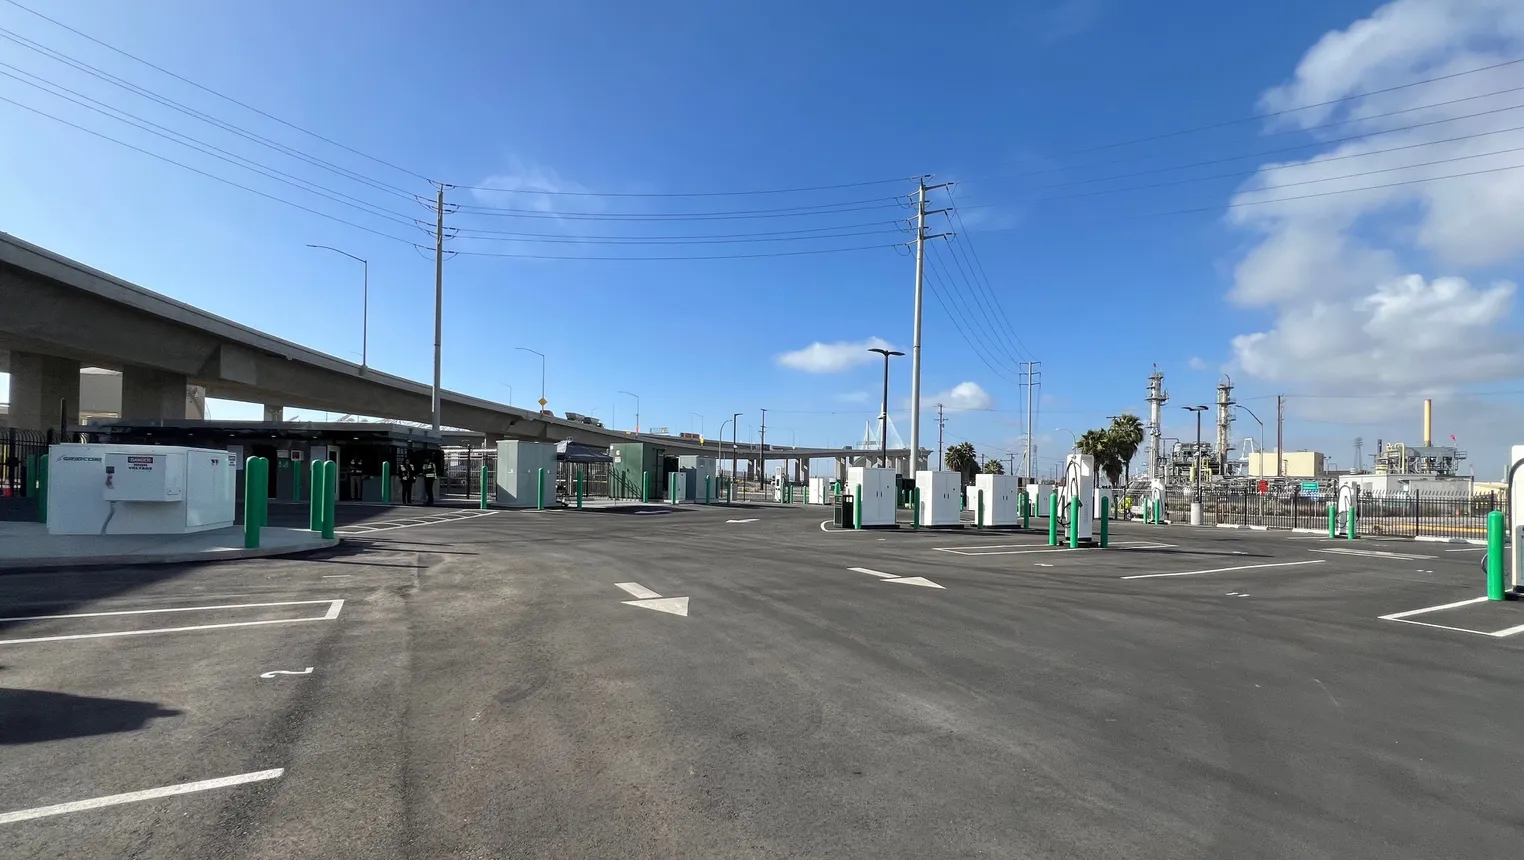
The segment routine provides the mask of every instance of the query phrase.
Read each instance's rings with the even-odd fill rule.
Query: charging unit
[[[498,443],[497,469],[494,478],[496,484],[495,503],[507,507],[535,507],[540,501],[539,470],[544,469],[543,499],[546,507],[556,503],[556,444],[515,440],[505,440]],[[653,488],[652,492],[664,495],[663,488]]]
[[[919,493],[920,515],[920,525],[927,527],[961,527],[962,487],[962,473],[946,471],[917,471],[915,475],[915,485]]]
[[[1096,515],[1094,477],[1094,459],[1092,455],[1070,453],[1066,458],[1062,484],[1059,489],[1062,508],[1058,515],[1068,526],[1068,534],[1075,535],[1080,542],[1089,542],[1093,536],[1093,520]],[[1081,502],[1078,518],[1071,522],[1071,500],[1077,499]]]
[[[848,491],[855,494],[854,504],[860,513],[862,527],[890,527],[896,525],[896,502],[897,496],[896,473],[893,469],[874,467],[849,467],[847,471],[847,483]]]
[[[823,477],[811,477],[809,480],[807,500],[810,505],[826,505],[832,503],[830,488],[831,481]]]
[[[1026,485],[1032,515],[1042,517],[1049,516],[1051,504],[1050,498],[1054,488],[1053,483],[1049,481],[1038,481]]]
[[[1511,579],[1506,579],[1514,592],[1524,592],[1524,581],[1521,581],[1521,568],[1524,568],[1524,465],[1514,466],[1524,460],[1524,445],[1511,446],[1509,484],[1506,489],[1509,507],[1508,526],[1514,532],[1508,537],[1507,556],[1511,566]]]
[[[1011,475],[982,473],[975,476],[975,493],[977,497],[974,501],[975,516],[978,516],[978,497],[983,499],[984,517],[983,524],[987,527],[1007,527],[1020,525],[1020,490],[1017,477]]]
[[[236,473],[234,460],[227,450],[145,445],[59,444],[49,448],[48,532],[55,535],[184,534],[234,526],[235,520]]]

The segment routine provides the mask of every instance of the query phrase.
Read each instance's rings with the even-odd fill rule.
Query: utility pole
[[[1037,476],[1033,459],[1034,442],[1033,438],[1034,426],[1034,398],[1033,391],[1041,375],[1041,362],[1029,361],[1022,363],[1022,373],[1026,379],[1027,399],[1026,416],[1027,420],[1026,435],[1027,440],[1026,451],[1026,476],[1029,482]]]
[[[1284,420],[1284,395],[1276,395],[1276,437],[1277,441],[1276,456],[1276,476],[1279,478],[1284,476],[1283,430]]]
[[[928,187],[925,180],[929,177],[923,176],[918,179],[915,252],[915,277],[913,323],[910,449],[910,470],[912,474],[920,468],[920,420],[923,295],[924,248],[926,239],[949,237],[952,233],[944,233],[928,236],[925,230],[925,219],[928,214],[941,214],[950,210],[944,209],[928,212],[926,205],[927,192],[949,187],[951,182]]]
[[[934,471],[943,469],[943,431],[945,426],[946,420],[943,413],[944,408],[943,404],[937,403],[938,415],[937,421],[938,427],[938,436],[937,459]]]
[[[1016,471],[1015,460],[1016,456],[1014,452],[1009,454],[1010,462],[1010,471],[1007,473],[1014,476]]]
[[[761,411],[761,421],[759,434],[758,455],[758,471],[759,487],[765,487],[765,431],[766,427],[765,422],[767,409],[763,408]]]
[[[444,226],[444,184],[440,183],[437,190],[436,207],[436,277],[434,331],[434,357],[432,399],[432,422],[433,430],[436,435],[441,432],[441,351],[442,329],[442,277]]]

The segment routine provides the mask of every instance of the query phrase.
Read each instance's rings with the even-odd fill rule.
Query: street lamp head
[[[869,348],[868,351],[874,353],[882,355],[887,358],[893,356],[903,356],[905,353],[899,351],[882,348]]]
[[[1196,412],[1200,412],[1208,410],[1210,407],[1203,405],[1199,405],[1197,406],[1187,406],[1181,407],[1187,411]]]

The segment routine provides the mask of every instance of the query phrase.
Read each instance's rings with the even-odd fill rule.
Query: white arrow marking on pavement
[[[688,613],[688,597],[676,597],[674,598],[661,598],[626,601],[622,601],[627,605],[635,606],[686,617]]]
[[[906,584],[941,589],[945,587],[923,577],[913,577],[897,578],[882,580],[885,582],[891,583]]]
[[[260,678],[265,679],[271,679],[278,675],[305,675],[313,672],[313,667],[308,667],[301,671],[285,670],[274,670],[260,674]]]
[[[725,521],[728,523],[750,523],[760,521],[756,518],[750,518],[748,519],[732,519]]]
[[[661,595],[638,584],[633,582],[615,583],[615,586],[625,591],[635,598],[645,599],[654,598],[659,598]]]
[[[886,579],[896,578],[895,575],[871,569],[859,567],[851,567],[850,571],[862,573]]]

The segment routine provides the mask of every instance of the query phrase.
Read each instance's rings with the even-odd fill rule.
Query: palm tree
[[[949,446],[945,452],[945,463],[947,470],[960,473],[965,480],[969,480],[978,469],[975,449],[971,442],[963,442]]]
[[[1116,441],[1108,430],[1092,429],[1079,436],[1075,446],[1078,451],[1093,457],[1096,468],[1105,474],[1112,485],[1115,485],[1123,473],[1125,461],[1120,457]]]
[[[983,472],[987,474],[1004,475],[1004,464],[998,459],[989,459],[984,463]]]
[[[1145,437],[1145,430],[1140,418],[1129,412],[1125,412],[1112,418],[1111,424],[1107,431],[1112,440],[1115,452],[1123,462],[1126,479],[1130,484],[1130,464]]]

